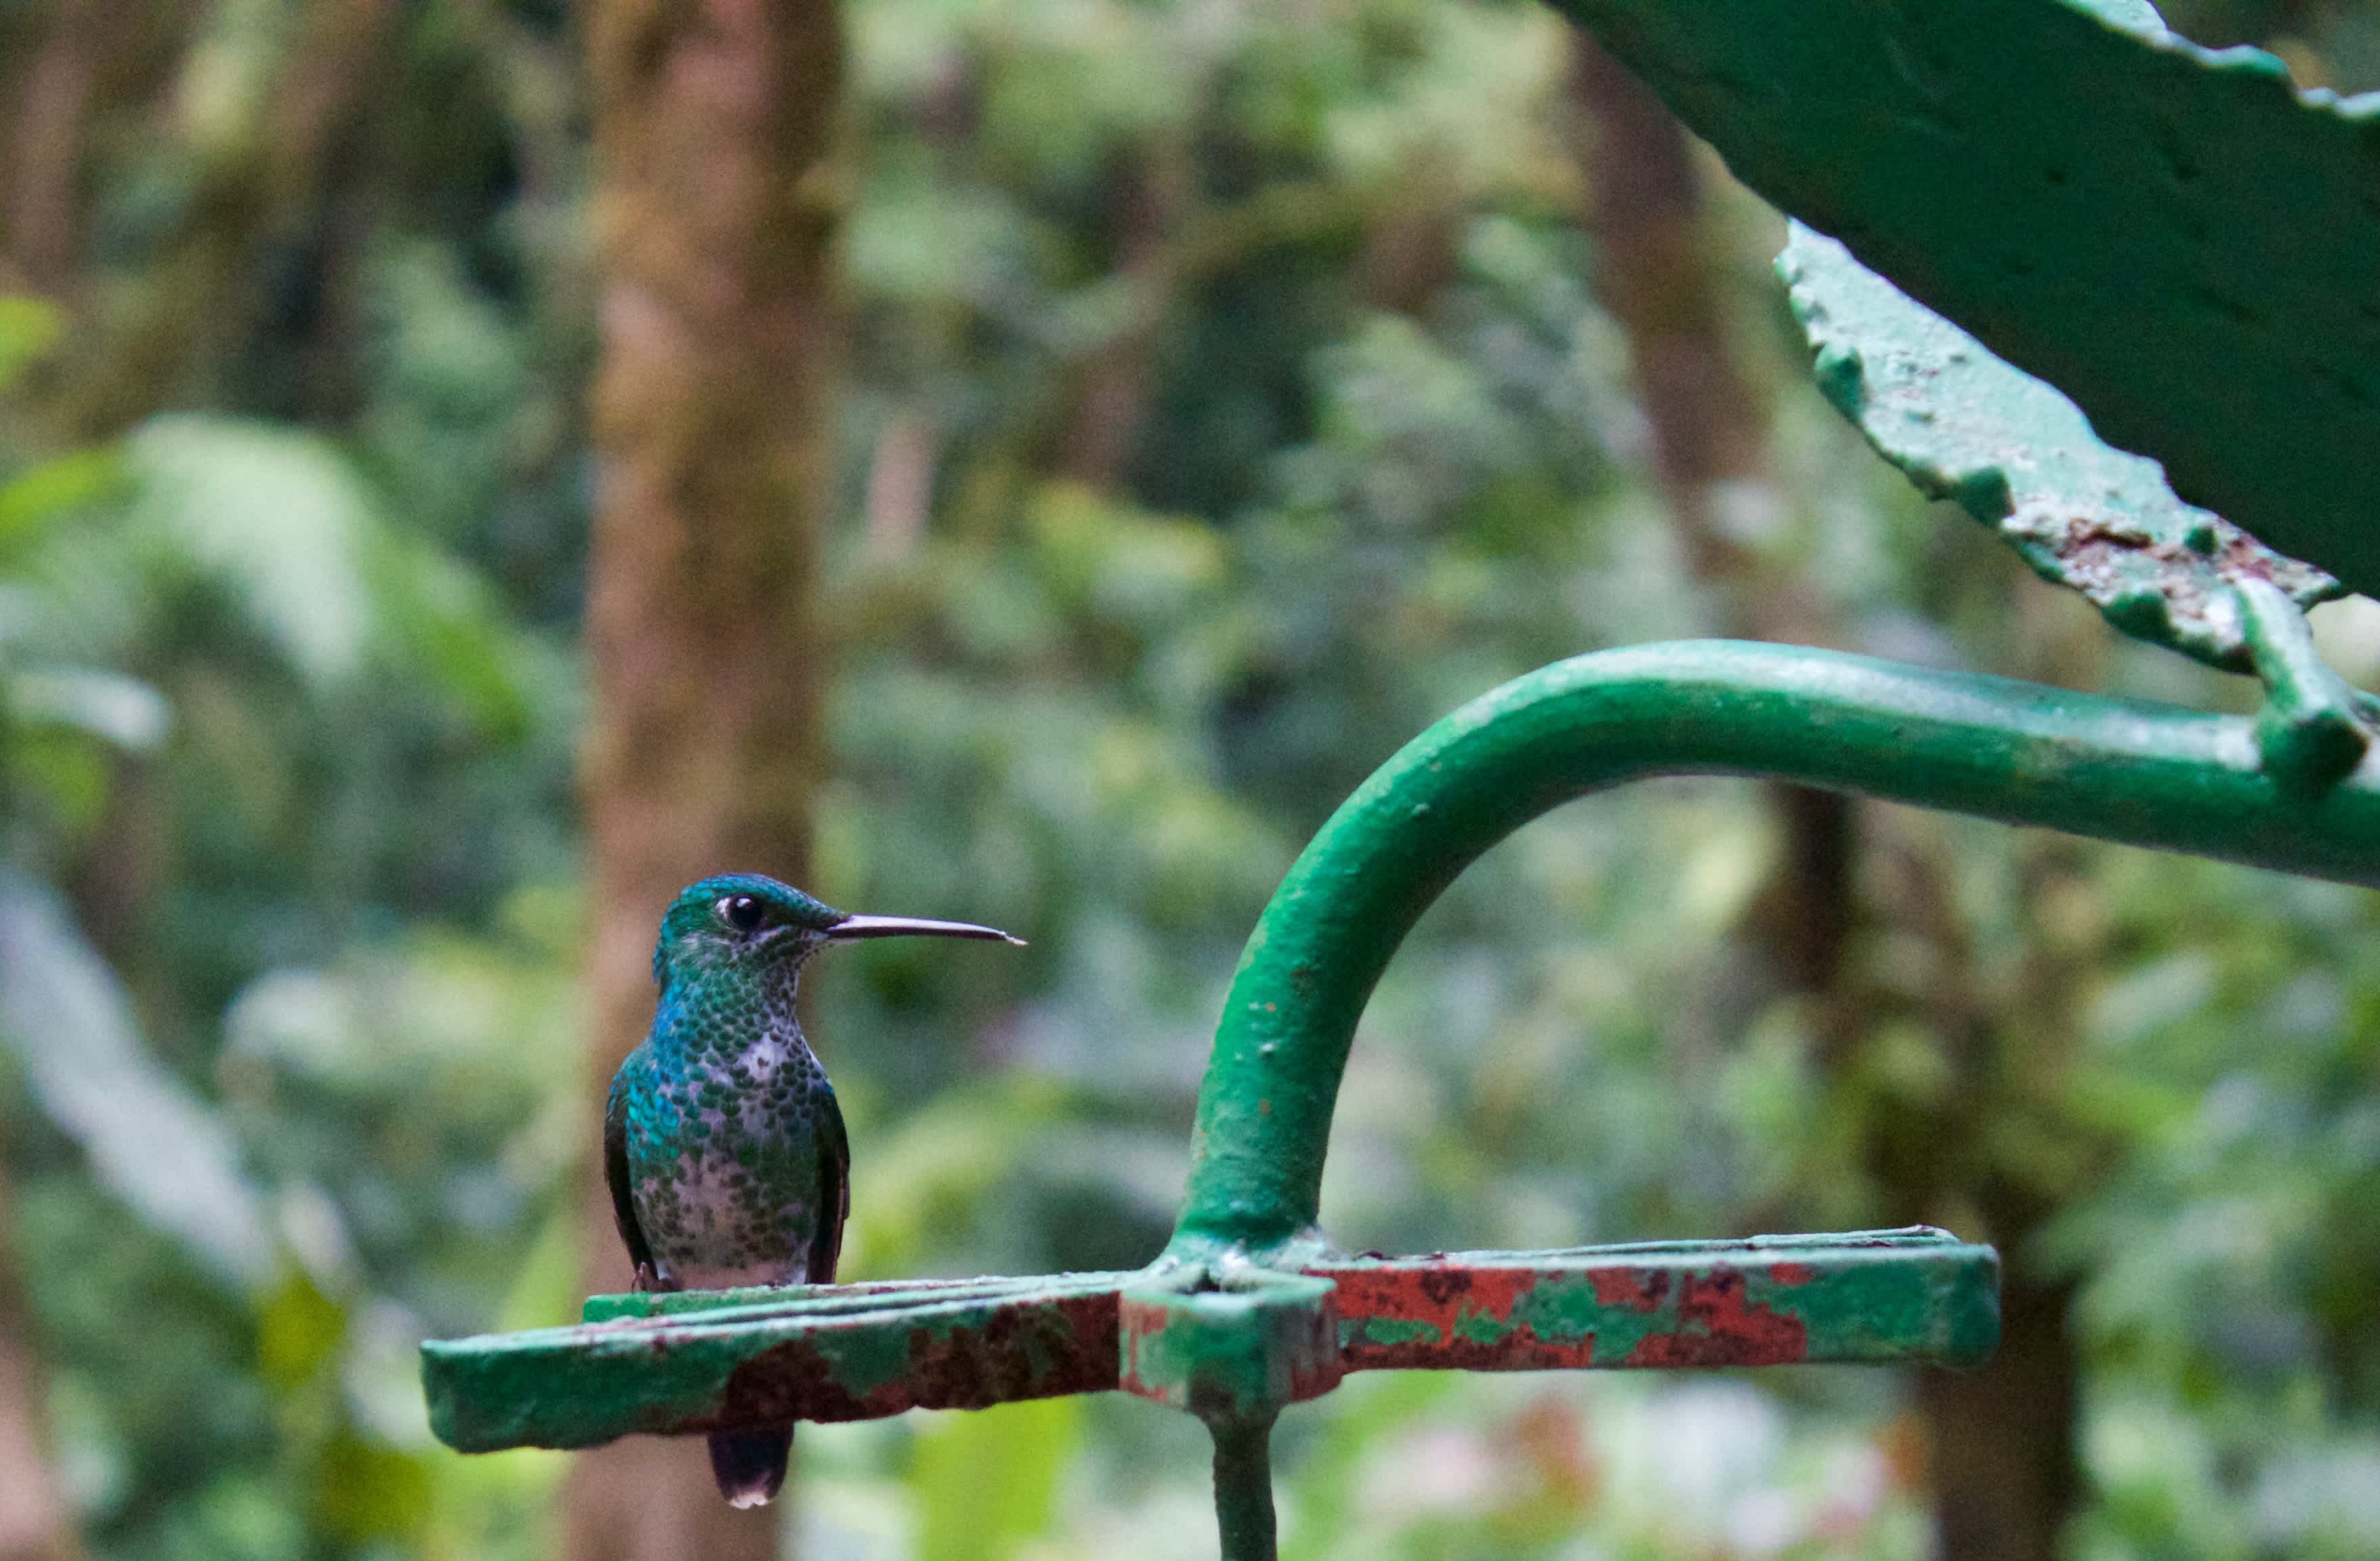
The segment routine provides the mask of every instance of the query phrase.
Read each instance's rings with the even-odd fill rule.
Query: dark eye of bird
[[[750,933],[759,928],[763,920],[763,906],[757,897],[747,895],[737,895],[724,897],[719,901],[716,909],[722,920],[738,932]]]

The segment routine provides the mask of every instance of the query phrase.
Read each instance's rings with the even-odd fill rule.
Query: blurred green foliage
[[[412,1373],[418,1338],[571,1316],[582,1098],[572,754],[584,702],[574,647],[589,501],[584,115],[569,16],[537,0],[404,6],[309,175],[254,208],[211,197],[273,131],[265,105],[315,78],[296,0],[134,7],[94,89],[76,308],[0,298],[0,990],[10,1246],[46,1362],[57,1465],[95,1552],[122,1557],[542,1555],[559,1459],[453,1457],[429,1441]],[[1029,956],[965,963],[892,942],[822,963],[813,1024],[851,1116],[856,1173],[849,1275],[1128,1266],[1170,1227],[1208,1030],[1245,931],[1302,840],[1372,765],[1453,703],[1548,659],[1721,622],[1662,515],[1621,338],[1593,301],[1556,20],[1502,0],[1275,6],[1182,0],[860,0],[845,259],[851,332],[830,596],[835,779],[818,799],[818,892],[834,904],[1013,926]],[[1811,1006],[1745,982],[1746,927],[1781,848],[1758,791],[1717,782],[1647,787],[1545,820],[1470,872],[1426,921],[1372,1006],[1342,1101],[1324,1213],[1350,1249],[1542,1244],[1868,1222],[1896,1205],[1864,1143],[1960,1147],[1945,1188],[2013,1180],[2058,1212],[2016,1262],[2080,1280],[2092,1504],[2074,1538],[2084,1556],[2362,1556],[2380,1547],[2380,944],[2366,894],[1878,811],[1883,901],[1932,909],[1869,926],[1852,954],[1872,1024],[1830,1059]],[[1282,1425],[1284,1549],[1301,1557],[1918,1555],[1927,1539],[1905,1383],[1797,1372],[1743,1380],[1363,1379]],[[1897,485],[1809,391],[1766,266],[1782,225],[1723,187],[1705,235],[1730,280],[1730,329],[1769,420],[1768,478],[1730,512],[1748,546],[1812,579],[1855,644],[1879,652],[2237,706],[2240,687],[2129,646]],[[802,1543],[820,1556],[1197,1556],[1211,1541],[1196,1426],[1106,1399],[805,1432]],[[2380,82],[2380,9],[2341,3],[2169,6],[2204,42],[2263,39],[2343,89]],[[2325,642],[2351,676],[2380,673],[2380,614],[2353,603],[2323,615]],[[169,371],[126,384],[118,362],[165,322]],[[0,43],[30,50],[46,9],[0,18]]]

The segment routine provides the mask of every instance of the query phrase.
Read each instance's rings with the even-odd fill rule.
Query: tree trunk
[[[18,1290],[12,1250],[0,1241],[0,1561],[74,1561],[83,1554],[72,1516],[57,1484],[55,1468],[46,1453],[43,1372],[33,1341],[32,1320]],[[0,1187],[0,1210],[8,1208],[6,1187]]]
[[[1176,281],[1178,233],[1193,197],[1194,175],[1179,139],[1169,134],[1154,138],[1130,168],[1118,175],[1115,206],[1121,235],[1117,270],[1125,286],[1145,300],[1133,323],[1104,343],[1083,368],[1080,387],[1056,455],[1061,475],[1111,494],[1124,489],[1158,370],[1157,335]]]
[[[1686,133],[1659,100],[1584,32],[1573,31],[1572,85],[1589,201],[1587,226],[1595,243],[1593,284],[1598,300],[1621,326],[1628,343],[1633,375],[1649,423],[1657,481],[1696,579],[1721,594],[1730,629],[1749,632],[1776,613],[1752,587],[1763,570],[1759,557],[1724,527],[1721,510],[1729,484],[1759,485],[1765,476],[1765,420],[1733,358],[1723,317],[1718,276],[1707,255],[1702,230],[1700,188]]]
[[[817,698],[825,665],[814,594],[830,458],[831,244],[836,219],[832,146],[843,66],[838,17],[831,0],[601,0],[591,14],[602,360],[592,416],[601,472],[586,628],[594,701],[583,775],[591,855],[593,1036],[587,1143],[593,1145],[600,1091],[650,1020],[650,951],[662,909],[685,883],[720,870],[757,870],[799,881],[807,862],[808,804],[820,772]],[[734,1513],[714,1492],[700,1442],[633,1439],[582,1457],[567,1488],[570,1561],[724,1561],[775,1554],[771,1512]],[[591,1152],[585,1180],[587,1279],[592,1289],[624,1288],[630,1279]]]
[[[65,293],[74,270],[77,221],[76,189],[85,111],[102,26],[99,0],[62,0],[24,79],[15,106],[6,218],[6,249],[17,284],[54,296]]]
[[[1730,530],[1728,508],[1758,506],[1769,492],[1763,410],[1735,360],[1724,314],[1720,276],[1704,240],[1699,181],[1686,131],[1661,102],[1585,32],[1573,30],[1571,85],[1576,145],[1586,177],[1596,297],[1622,330],[1650,433],[1657,482],[1692,574],[1719,602],[1720,628],[1731,636],[1803,644],[1831,645],[1840,639],[1828,606],[1798,570],[1779,567]],[[1826,996],[1832,989],[1852,926],[1851,861],[1856,835],[1851,801],[1840,794],[1784,785],[1766,788],[1785,844],[1784,859],[1745,928],[1770,988]]]
[[[1930,1368],[1919,1373],[1917,1401],[1925,1424],[1939,1553],[1948,1561],[2046,1561],[2058,1555],[2058,1537],[2082,1497],[2074,1426],[2080,1404],[2079,1364],[2066,1328],[2075,1289],[2070,1283],[2044,1283],[2013,1263],[2003,1288],[2003,1342],[1991,1363],[1968,1373]]]

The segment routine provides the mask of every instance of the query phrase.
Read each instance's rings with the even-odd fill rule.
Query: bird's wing
[[[627,1150],[627,1116],[624,1069],[614,1077],[608,1094],[603,1134],[604,1170],[617,1228],[637,1270],[640,1286],[657,1274],[650,1246],[638,1224],[633,1196]]]
[[[820,1091],[821,1105],[817,1136],[820,1168],[820,1202],[822,1213],[831,1205],[832,1213],[819,1222],[812,1242],[808,1273],[808,1283],[818,1284],[833,1283],[850,1206],[849,1150],[844,1125],[832,1091],[830,1087]]]

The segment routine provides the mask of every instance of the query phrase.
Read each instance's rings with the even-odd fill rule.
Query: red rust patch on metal
[[[1591,1363],[1593,1336],[1574,1341],[1546,1341],[1524,1327],[1493,1343],[1464,1337],[1459,1328],[1467,1318],[1508,1323],[1517,1304],[1540,1283],[1562,1275],[1525,1266],[1478,1267],[1436,1262],[1415,1265],[1319,1266],[1306,1270],[1336,1280],[1343,1369],[1448,1369],[1487,1371],[1576,1368]],[[1387,1342],[1367,1336],[1366,1323],[1422,1324],[1435,1331],[1435,1335]]]
[[[1163,1332],[1168,1313],[1163,1306],[1145,1299],[1118,1296],[1118,1379],[1115,1385],[1129,1394],[1161,1401],[1163,1396],[1139,1376],[1136,1368],[1141,1342]]]
[[[1672,1276],[1669,1270],[1646,1268],[1597,1268],[1585,1271],[1599,1305],[1621,1307],[1643,1312],[1657,1311],[1668,1299]]]
[[[1457,1336],[1443,1342],[1416,1341],[1389,1345],[1366,1342],[1359,1330],[1342,1353],[1345,1371],[1428,1369],[1483,1372],[1547,1370],[1578,1370],[1595,1365],[1596,1340],[1592,1333],[1577,1340],[1548,1341],[1524,1327],[1493,1343]]]
[[[1730,1268],[1687,1275],[1663,1267],[1600,1266],[1570,1274],[1523,1267],[1473,1268],[1434,1265],[1316,1267],[1338,1282],[1342,1361],[1347,1370],[1442,1369],[1471,1371],[1564,1370],[1612,1364],[1633,1367],[1747,1366],[1794,1362],[1807,1357],[1806,1327],[1799,1318],[1749,1302],[1743,1273]],[[1644,1315],[1673,1311],[1667,1327],[1638,1341],[1623,1361],[1597,1358],[1597,1335],[1548,1340],[1524,1326],[1490,1342],[1464,1336],[1460,1326],[1466,1318],[1510,1322],[1516,1303],[1539,1283],[1582,1278],[1592,1286],[1597,1305]],[[1426,1325],[1436,1332],[1416,1338],[1376,1339],[1366,1332],[1371,1323]],[[1807,1284],[1816,1276],[1808,1264],[1769,1264],[1769,1276],[1783,1286]]]
[[[940,1334],[921,1324],[910,1331],[906,1369],[864,1394],[855,1394],[835,1377],[832,1362],[818,1337],[790,1339],[765,1350],[737,1368],[729,1378],[718,1413],[683,1427],[691,1430],[798,1420],[824,1422],[876,1419],[914,1408],[974,1409],[1002,1402],[1111,1390],[1117,1385],[1118,1297],[1111,1291],[1056,1298],[1022,1299],[999,1305],[977,1325],[952,1326]]]
[[[1800,1319],[1749,1302],[1743,1274],[1725,1269],[1684,1277],[1680,1297],[1679,1325],[1674,1332],[1644,1337],[1621,1365],[1644,1368],[1775,1365],[1796,1362],[1807,1358],[1807,1327]]]
[[[1441,1338],[1453,1339],[1459,1323],[1464,1316],[1483,1316],[1503,1323],[1517,1303],[1542,1277],[1536,1270],[1519,1267],[1475,1267],[1433,1263],[1410,1266],[1318,1266],[1305,1271],[1333,1279],[1337,1285],[1337,1306],[1341,1317],[1356,1323],[1375,1319],[1427,1324],[1439,1330]]]
[[[1342,1353],[1337,1348],[1335,1319],[1325,1319],[1332,1335],[1319,1341],[1318,1347],[1311,1356],[1293,1360],[1291,1374],[1291,1398],[1293,1402],[1306,1402],[1333,1391],[1343,1378],[1346,1368]]]

